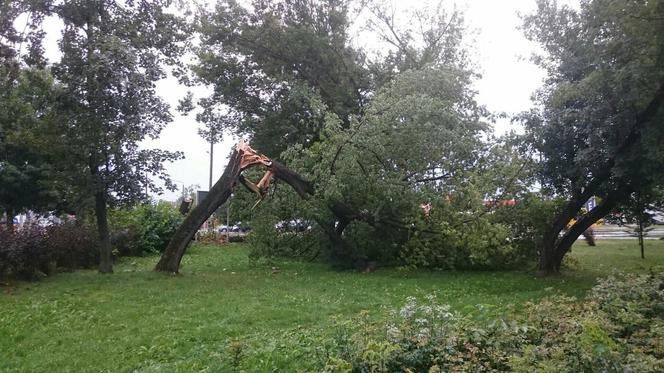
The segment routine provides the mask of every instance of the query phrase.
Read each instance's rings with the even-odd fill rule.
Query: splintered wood
[[[267,170],[263,176],[257,184],[255,184],[242,175],[240,175],[240,181],[245,187],[258,195],[259,199],[252,208],[257,206],[262,201],[266,195],[274,172],[270,168],[272,165],[272,160],[264,155],[258,153],[253,149],[242,139],[236,146],[236,150],[242,154],[240,165],[240,170],[243,171],[248,168],[257,165],[263,165]]]

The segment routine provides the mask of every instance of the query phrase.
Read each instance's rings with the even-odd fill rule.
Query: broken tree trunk
[[[206,198],[202,201],[188,214],[183,223],[179,226],[155,268],[156,271],[177,273],[183,256],[192,239],[199,228],[229,197],[239,183],[258,195],[260,202],[266,194],[272,176],[290,185],[300,197],[306,199],[315,193],[313,185],[295,172],[278,162],[257,153],[242,140],[234,149],[224,172],[221,177],[209,192]],[[342,235],[344,229],[352,220],[362,220],[375,227],[383,224],[388,231],[411,229],[402,222],[387,220],[378,222],[371,214],[359,212],[339,201],[329,201],[328,207],[335,217],[337,225],[318,222],[321,227],[330,238],[333,245],[338,249],[344,246]],[[258,183],[254,184],[242,175],[242,171],[253,166],[261,166],[266,169],[266,173]]]
[[[199,201],[195,208],[189,213],[183,222],[178,228],[171,239],[155,269],[157,271],[176,273],[179,271],[179,266],[182,258],[189,244],[199,228],[230,196],[236,185],[240,175],[240,164],[241,154],[236,148],[230,157],[228,165],[220,179],[217,181],[203,201]]]
[[[296,173],[290,170],[281,164],[255,152],[249,145],[242,140],[232,152],[227,166],[222,176],[211,189],[205,199],[199,202],[196,206],[187,216],[184,221],[178,228],[171,239],[155,269],[156,271],[177,273],[183,256],[188,246],[199,228],[231,195],[234,190],[240,182],[250,190],[258,194],[261,199],[265,196],[271,177],[273,176],[287,183],[297,192],[300,197],[304,198],[313,193],[313,186]],[[254,184],[240,174],[246,169],[258,165],[265,167],[267,171],[265,175],[258,184]]]

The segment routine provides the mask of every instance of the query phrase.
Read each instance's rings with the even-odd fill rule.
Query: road
[[[637,239],[633,234],[633,226],[604,225],[594,229],[596,239]],[[647,232],[645,239],[653,239],[651,240],[659,239],[664,236],[664,226],[656,226],[651,230]],[[583,239],[582,235],[579,239]]]

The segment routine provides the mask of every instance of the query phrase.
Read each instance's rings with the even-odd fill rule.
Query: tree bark
[[[247,155],[238,147],[232,152],[227,166],[222,176],[211,189],[205,199],[199,202],[195,208],[188,214],[183,223],[179,226],[154,270],[162,272],[178,273],[182,258],[187,248],[199,227],[228,199],[235,188],[240,182],[251,191],[260,194],[264,192],[259,187],[248,182],[241,174],[244,169],[257,164],[262,164],[276,178],[290,185],[302,199],[306,199],[315,193],[313,185],[302,177],[279,162],[263,157],[261,161],[250,160],[248,166],[243,164],[246,160]],[[330,237],[333,245],[344,246],[340,236],[344,227],[352,220],[356,219],[360,216],[341,203],[332,203],[329,207],[341,223],[336,227],[329,227],[323,222],[318,222]]]
[[[11,233],[13,226],[14,211],[12,208],[8,208],[6,211],[6,216],[7,216],[6,220],[6,224],[7,228]]]
[[[106,193],[102,190],[95,192],[95,212],[100,243],[100,257],[99,272],[103,274],[108,274],[113,273],[113,266],[111,249],[109,228],[108,223],[107,216]]]
[[[659,111],[664,101],[664,82],[662,82],[649,103],[643,110],[637,114],[634,124],[625,139],[602,167],[597,169],[601,170],[583,187],[578,189],[567,203],[564,209],[558,215],[552,225],[544,235],[540,254],[539,269],[546,273],[555,273],[559,272],[563,257],[580,234],[598,220],[605,216],[609,211],[598,217],[579,232],[580,228],[574,230],[574,227],[560,239],[560,234],[573,217],[577,215],[585,202],[594,195],[600,186],[610,178],[618,156],[623,155],[640,141],[642,128],[652,120]],[[606,209],[605,206],[597,206],[593,211],[600,207],[593,216]],[[621,191],[613,190],[614,198]],[[577,221],[576,226],[582,221]],[[612,201],[614,205],[618,201]],[[578,232],[576,236],[572,235]]]
[[[231,154],[227,167],[221,177],[210,190],[204,201],[199,201],[195,207],[187,216],[184,221],[178,228],[171,239],[155,269],[157,271],[174,273],[178,273],[181,260],[190,242],[199,228],[230,196],[237,184],[239,180],[241,170],[240,163],[242,156],[242,152],[236,149]]]
[[[539,270],[547,274],[559,273],[564,255],[568,253],[571,247],[578,238],[584,232],[600,219],[607,215],[616,205],[622,192],[615,192],[614,195],[607,196],[605,200],[586,214],[580,219],[566,232],[560,237],[560,233],[573,216],[569,216],[563,226],[556,233],[557,237],[554,238],[546,237],[550,240],[544,242],[543,250],[540,254]],[[562,220],[562,213],[554,226],[557,228]]]

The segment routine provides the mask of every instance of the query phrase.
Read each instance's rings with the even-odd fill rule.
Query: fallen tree
[[[488,129],[479,119],[481,113],[456,71],[429,68],[402,74],[388,87],[375,96],[365,115],[346,130],[334,115],[326,116],[324,136],[315,146],[294,147],[284,154],[291,168],[302,171],[300,175],[278,162],[257,153],[243,142],[234,149],[225,172],[202,203],[192,210],[169,244],[157,266],[158,271],[177,272],[186,248],[200,225],[229,198],[233,191],[240,183],[263,199],[273,178],[290,185],[296,193],[279,193],[261,214],[265,219],[254,227],[255,251],[271,255],[276,223],[294,218],[315,222],[309,237],[331,263],[342,268],[366,269],[372,261],[390,265],[404,264],[437,268],[486,268],[526,256],[507,239],[511,225],[492,217],[482,198],[498,200],[515,197],[527,182],[527,163],[508,138],[484,143],[482,137]],[[242,172],[253,167],[264,168],[265,174],[257,184],[246,179]],[[431,214],[425,217],[419,205],[432,204]],[[258,240],[258,232],[264,232],[264,246]],[[297,203],[299,198],[307,199],[306,203]]]
[[[304,179],[278,162],[258,153],[245,142],[241,140],[232,151],[227,167],[222,175],[209,192],[206,198],[198,203],[187,216],[183,222],[176,231],[155,268],[156,271],[177,273],[183,256],[192,239],[199,228],[221,205],[226,202],[239,183],[259,196],[259,203],[265,196],[272,177],[279,179],[287,183],[297,192],[300,197],[304,198],[313,193],[313,187]],[[255,166],[261,166],[265,168],[266,172],[259,182],[255,184],[243,176],[242,171]]]
[[[189,213],[170,241],[155,269],[162,272],[177,273],[183,256],[198,229],[231,195],[240,183],[249,190],[257,194],[259,203],[266,195],[272,179],[277,179],[286,183],[303,199],[308,199],[316,193],[313,184],[281,163],[259,154],[245,142],[240,142],[232,151],[228,164],[223,174],[204,199]],[[355,205],[332,197],[324,200],[323,205],[331,214],[332,219],[314,218],[318,226],[329,239],[328,243],[333,253],[341,254],[353,251],[353,241],[344,237],[346,229],[354,222],[361,222],[375,229],[381,236],[404,244],[416,231],[428,237],[442,237],[446,234],[435,224],[416,225],[391,215],[381,216]],[[243,175],[243,171],[253,167],[262,167],[266,172],[259,182],[255,184]],[[355,264],[356,269],[366,269],[371,266],[372,260]]]
[[[232,151],[227,167],[222,175],[209,192],[206,198],[198,203],[187,216],[183,222],[176,231],[155,268],[156,271],[178,273],[182,257],[200,226],[221,206],[225,203],[239,183],[259,196],[259,203],[266,195],[272,178],[280,180],[290,185],[300,198],[305,199],[314,194],[313,185],[298,174],[279,162],[258,153],[242,140]],[[317,222],[325,232],[335,246],[341,247],[345,244],[341,238],[344,230],[352,221],[357,220],[363,221],[374,227],[382,226],[386,229],[406,231],[412,228],[400,221],[379,221],[366,212],[358,212],[341,202],[337,201],[332,201],[327,204],[329,209],[336,218],[335,224],[328,224],[322,221]],[[242,175],[243,171],[256,166],[265,168],[266,172],[259,182],[255,184]]]

